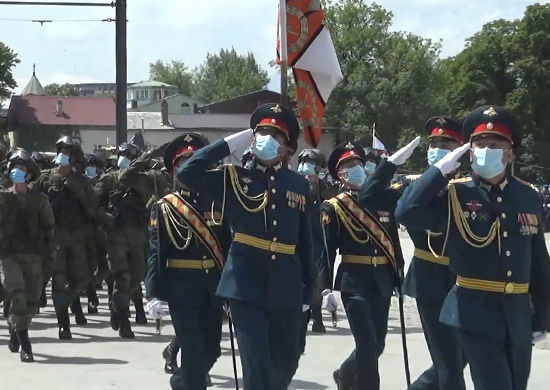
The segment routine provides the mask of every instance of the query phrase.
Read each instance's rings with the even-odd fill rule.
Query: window
[[[147,99],[149,98],[149,90],[145,90],[144,93],[144,98]]]

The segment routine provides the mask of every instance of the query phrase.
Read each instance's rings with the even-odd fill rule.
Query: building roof
[[[10,125],[14,125],[14,120],[17,125],[32,125],[36,124],[64,126],[115,126],[116,122],[115,107],[115,101],[111,98],[85,97],[65,97],[59,98],[55,96],[40,96],[29,95],[25,96],[13,96],[11,102],[8,113],[8,119]],[[58,100],[62,101],[62,107],[63,115],[57,116],[57,108]]]
[[[127,126],[128,130],[142,130],[140,129],[149,130],[174,130],[174,128],[171,124],[171,121],[169,120],[170,125],[166,126],[162,124],[162,114],[157,112],[128,112],[127,117]]]
[[[250,127],[250,115],[246,114],[200,114],[190,115],[182,114],[172,115],[174,114],[168,116],[173,127],[177,129],[210,129],[233,130],[244,130]]]
[[[27,84],[21,93],[22,96],[31,95],[36,95],[41,96],[46,95],[46,93],[43,87],[40,82],[36,76],[36,67],[37,66],[33,65],[33,72],[32,76]]]
[[[197,111],[206,114],[208,113],[213,114],[228,114],[232,113],[239,114],[251,114],[258,107],[267,103],[280,103],[281,99],[281,95],[280,93],[268,90],[261,90],[242,95],[232,98],[204,105],[197,108]]]
[[[168,84],[152,80],[151,81],[147,81],[135,84],[128,86],[129,89],[142,88],[166,88],[179,89],[177,88],[179,87]]]

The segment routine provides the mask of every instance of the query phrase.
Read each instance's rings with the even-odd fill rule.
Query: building
[[[144,105],[149,104],[179,93],[178,87],[160,82],[156,81],[146,81],[129,86],[128,89],[127,96],[128,108],[136,108]]]
[[[160,100],[138,106],[128,109],[129,112],[156,112],[160,113],[161,111],[163,101],[168,102],[168,110],[169,114],[194,114],[197,110],[197,106],[204,104],[195,99],[179,93]]]
[[[233,98],[208,104],[197,107],[197,112],[204,114],[250,114],[257,108],[262,105],[268,103],[278,103],[281,99],[281,94],[279,93],[268,90],[260,90]]]
[[[82,83],[74,85],[80,93],[80,96],[87,97],[115,97],[116,93],[116,83]],[[128,83],[128,87],[134,84],[132,83]]]

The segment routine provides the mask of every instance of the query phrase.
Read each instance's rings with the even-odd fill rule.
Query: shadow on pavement
[[[316,390],[321,390],[328,389],[329,387],[318,383],[300,380],[293,380],[289,388],[290,389]],[[231,377],[215,375],[211,375],[213,383],[213,387],[222,388],[235,388],[235,380]],[[242,378],[238,378],[239,382],[240,388],[242,387]]]
[[[34,353],[35,358],[40,358],[35,361],[39,364],[52,364],[59,365],[57,364],[74,365],[95,365],[99,364],[106,365],[124,365],[130,363],[127,361],[115,359],[104,358],[78,357],[64,357],[48,355],[46,354]]]

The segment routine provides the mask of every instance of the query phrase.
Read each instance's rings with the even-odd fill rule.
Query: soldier
[[[310,184],[310,198],[312,206],[312,237],[314,244],[313,251],[314,266],[317,274],[320,268],[319,262],[324,259],[322,255],[325,248],[325,241],[323,229],[321,222],[321,204],[323,200],[320,194],[320,181],[318,176],[321,170],[326,168],[326,157],[317,149],[305,149],[298,155],[298,173],[307,178]],[[311,316],[312,322],[312,332],[317,333],[326,333],[326,329],[323,323],[322,312],[322,308],[323,298],[315,282],[312,298],[313,297],[311,308],[307,313],[306,324],[306,329],[304,329],[302,351],[305,350],[305,332]]]
[[[13,187],[0,193],[0,199],[3,214],[2,218],[3,234],[1,238],[2,255],[0,259],[0,278],[6,289],[9,298],[12,303],[9,312],[8,322],[10,337],[8,345],[10,351],[16,353],[20,351],[20,358],[22,362],[33,362],[34,358],[28,332],[28,327],[33,317],[38,311],[38,305],[42,288],[44,269],[51,267],[55,248],[53,241],[53,236],[55,225],[55,219],[47,197],[40,193],[29,188],[29,183],[37,179],[40,174],[40,170],[26,150],[17,150],[10,157],[7,167]]]
[[[199,150],[178,169],[177,179],[187,186],[214,199],[222,208],[222,217],[227,218],[233,230],[234,238],[217,292],[221,296],[228,299],[243,366],[244,389],[287,389],[298,366],[300,329],[303,323],[303,312],[310,308],[313,285],[313,274],[309,185],[306,179],[283,167],[287,146],[299,137],[298,121],[291,110],[277,104],[266,104],[258,108],[251,117],[250,129],[227,137]],[[250,169],[226,165],[216,170],[207,169],[214,163],[229,156],[236,150],[249,145],[253,139],[255,167]]]
[[[328,169],[332,177],[342,183],[344,190],[340,195],[322,203],[322,220],[325,230],[328,258],[322,262],[319,283],[328,304],[335,301],[332,292],[336,253],[339,248],[342,261],[336,273],[334,290],[340,291],[343,303],[357,347],[333,375],[339,390],[357,389],[362,390],[371,389],[378,390],[380,386],[378,359],[384,350],[390,303],[394,288],[399,288],[402,280],[404,264],[398,232],[393,213],[399,194],[387,187],[398,165],[404,164],[420,141],[419,137],[387,159],[383,161],[367,181],[364,164],[366,160],[365,151],[358,145],[350,142],[339,144],[328,159]]]
[[[542,230],[540,194],[530,185],[513,176],[508,168],[521,141],[521,127],[513,114],[501,107],[483,106],[474,110],[465,120],[462,127],[463,139],[471,141],[447,154],[430,168],[406,190],[397,207],[396,219],[410,229],[443,232],[446,243],[441,252],[448,251],[450,269],[456,276],[456,282],[444,301],[439,321],[458,329],[463,350],[476,388],[487,390],[523,390],[527,388],[532,350],[532,344],[545,337],[550,328],[549,320],[550,296],[550,262]],[[460,166],[458,160],[470,148],[473,176],[448,181],[448,175]],[[441,259],[442,253],[433,253],[435,257]]]
[[[404,281],[403,290],[404,294],[416,299],[418,311],[433,364],[410,386],[408,390],[466,390],[463,373],[464,361],[457,330],[438,321],[443,303],[449,291],[455,283],[456,278],[449,269],[449,259],[448,254],[442,250],[446,236],[441,232],[408,229],[408,233],[415,247],[414,254]],[[463,144],[461,124],[453,119],[441,116],[429,119],[425,126],[429,141],[427,156],[428,164],[432,166],[447,154]],[[430,248],[442,256],[437,257],[433,255]],[[394,188],[401,187],[403,183],[398,183]]]
[[[109,273],[107,258],[107,253],[105,231],[102,227],[103,222],[99,217],[95,220],[90,220],[87,227],[86,250],[88,260],[90,268],[90,282],[87,289],[88,309],[88,314],[95,314],[98,312],[99,300],[97,293],[97,281],[103,281]],[[91,185],[95,188],[103,172],[104,167],[104,162],[96,154],[89,154],[85,156],[85,175],[89,180]]]
[[[139,300],[134,302],[136,310],[136,321],[139,325],[147,323],[141,293],[141,283],[145,277],[147,264],[144,253],[143,247],[147,240],[145,230],[147,225],[146,220],[146,203],[154,192],[154,180],[158,181],[158,187],[163,189],[167,186],[165,176],[160,172],[150,169],[152,153],[142,154],[140,149],[136,145],[128,143],[122,143],[117,149],[119,171],[114,170],[102,176],[96,186],[101,205],[113,218],[107,232],[109,265],[114,281],[114,290],[109,304],[110,310],[110,324],[113,330],[119,331],[119,336],[123,338],[135,338],[129,319],[129,301],[139,295]]]
[[[77,171],[76,167],[80,164],[83,158],[83,153],[79,143],[70,137],[65,136],[56,141],[57,156],[55,160],[57,167],[43,172],[39,179],[33,183],[33,188],[47,195],[49,199],[56,221],[56,249],[55,262],[52,271],[52,296],[59,327],[59,338],[65,340],[72,339],[68,309],[70,304],[71,310],[75,316],[75,322],[80,325],[86,324],[86,319],[83,313],[79,295],[87,286],[90,280],[88,260],[86,256],[86,222],[98,218],[99,212],[97,198],[91,185],[85,177]]]
[[[177,344],[171,347],[181,347],[181,368],[171,379],[172,389],[206,389],[205,378],[222,352],[220,346],[222,330],[223,299],[215,295],[227,251],[231,242],[231,233],[226,223],[219,224],[222,219],[219,210],[215,209],[210,200],[180,183],[176,183],[176,191],[162,198],[153,209],[149,228],[151,247],[146,281],[149,312],[154,317],[160,317],[161,300],[168,303],[173,324],[177,338]],[[199,134],[189,133],[177,138],[170,143],[165,152],[164,164],[170,174],[192,156],[194,152],[208,144],[207,140]],[[177,356],[177,351],[173,351],[173,356]]]
[[[35,162],[41,170],[51,169],[52,168],[52,164],[50,160],[43,154],[39,152],[34,151],[33,153],[32,151],[32,157]]]

